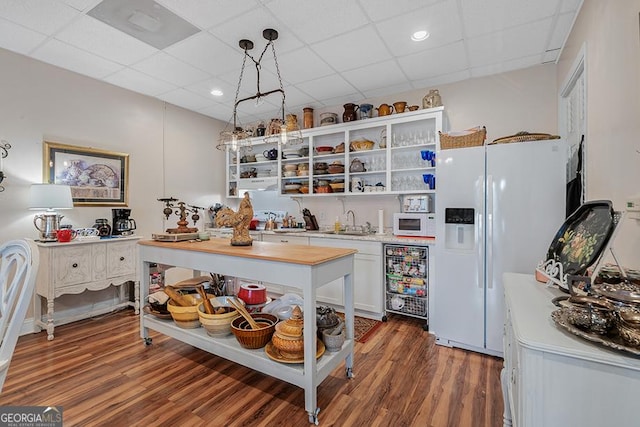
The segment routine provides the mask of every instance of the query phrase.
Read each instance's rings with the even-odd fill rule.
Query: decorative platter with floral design
[[[591,201],[583,204],[565,221],[553,239],[547,254],[547,260],[552,259],[562,264],[565,274],[581,275],[585,274],[587,268],[597,261],[605,248],[615,228],[613,207],[611,201]]]

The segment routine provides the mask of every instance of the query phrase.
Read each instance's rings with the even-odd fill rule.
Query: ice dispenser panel
[[[475,246],[475,209],[471,208],[445,208],[445,247],[448,249],[455,249],[472,250]]]

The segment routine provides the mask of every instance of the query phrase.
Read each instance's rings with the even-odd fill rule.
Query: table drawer
[[[116,242],[107,246],[107,276],[111,278],[135,273],[136,269],[136,242]]]
[[[56,286],[65,286],[78,284],[91,281],[92,279],[92,252],[87,250],[85,246],[72,246],[70,247],[60,248],[53,253],[53,266],[54,282]]]

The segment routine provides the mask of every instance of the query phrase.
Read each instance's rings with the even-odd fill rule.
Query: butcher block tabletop
[[[254,241],[251,246],[231,246],[229,238],[212,238],[207,241],[162,242],[151,240],[144,240],[137,242],[141,245],[177,250],[194,251],[222,255],[286,262],[296,264],[315,265],[357,253],[356,249],[337,248],[267,242]]]

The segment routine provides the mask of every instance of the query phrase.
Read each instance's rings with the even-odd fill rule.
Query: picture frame
[[[74,206],[128,206],[129,154],[109,151],[100,149],[69,145],[55,142],[43,141],[43,174],[44,182],[55,184],[70,185]]]

